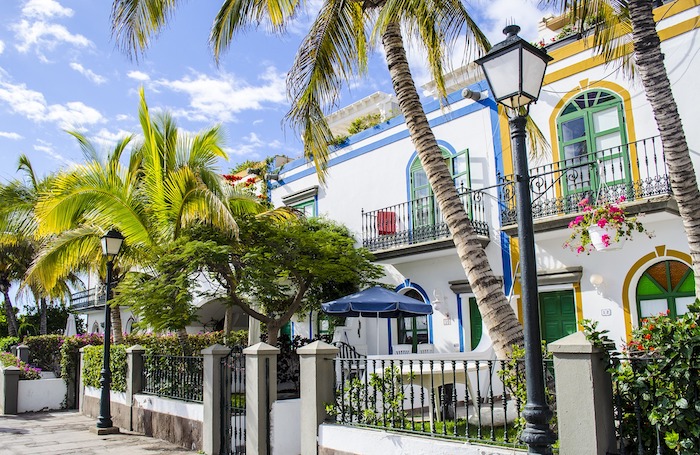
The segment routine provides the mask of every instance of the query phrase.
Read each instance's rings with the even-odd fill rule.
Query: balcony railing
[[[104,305],[106,301],[105,287],[99,287],[97,288],[91,288],[84,291],[76,292],[71,295],[71,307],[74,309],[83,309],[91,307],[95,307]]]
[[[436,198],[432,195],[407,202],[368,212],[362,211],[362,224],[363,246],[371,251],[375,251],[402,246],[413,245],[425,242],[449,238],[450,234],[446,223],[438,207]],[[476,233],[488,237],[489,227],[487,222],[484,198],[488,195],[482,190],[472,190],[461,188],[458,191]]]
[[[660,137],[653,137],[537,167],[530,168],[530,181],[533,219],[576,213],[580,211],[578,203],[586,197],[593,204],[609,201],[614,202],[624,196],[627,201],[639,200],[655,196],[672,194]],[[515,179],[513,175],[498,178],[502,187],[500,192],[501,204],[501,225],[517,224],[514,185]]]

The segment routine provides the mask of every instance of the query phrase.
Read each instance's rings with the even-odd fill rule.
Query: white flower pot
[[[591,243],[597,251],[608,251],[621,249],[626,240],[623,236],[618,242],[614,240],[617,233],[616,229],[607,226],[602,228],[596,225],[588,227],[589,236],[590,234]],[[608,235],[610,240],[608,247],[603,240],[603,235]]]

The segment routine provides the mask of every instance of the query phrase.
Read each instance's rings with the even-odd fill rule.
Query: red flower
[[[651,339],[651,334],[645,334],[644,337],[644,339],[649,340]]]

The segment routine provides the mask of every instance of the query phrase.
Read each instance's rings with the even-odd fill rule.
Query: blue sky
[[[118,50],[111,36],[110,12],[111,0],[3,0],[0,6],[0,182],[18,177],[16,170],[19,154],[27,154],[39,174],[43,175],[83,161],[77,142],[63,130],[79,130],[107,149],[118,137],[138,131],[137,114],[138,88],[144,85],[149,108],[170,110],[183,130],[196,131],[220,122],[224,127],[230,161],[221,163],[222,172],[247,159],[257,160],[280,153],[296,158],[302,151],[295,132],[281,126],[283,118],[288,109],[284,81],[297,47],[310,23],[310,15],[301,15],[284,37],[270,35],[262,31],[250,31],[238,37],[217,68],[207,42],[209,28],[221,1],[183,0],[168,28],[155,39],[147,53],[134,62]],[[523,38],[535,41],[538,21],[544,14],[532,0],[473,0],[466,3],[493,43],[503,39],[500,31],[507,21],[521,24]],[[391,85],[381,54],[373,57],[369,76],[364,80],[352,82],[350,90],[344,93],[340,105],[346,105],[378,90],[391,92]],[[418,84],[428,82],[419,54],[415,53],[410,56],[413,72]],[[317,8],[320,0],[310,0],[310,14]]]

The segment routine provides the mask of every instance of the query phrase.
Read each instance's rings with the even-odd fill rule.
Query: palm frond
[[[314,162],[320,180],[323,181],[328,157],[328,144],[332,139],[332,135],[328,127],[323,110],[335,106],[343,83],[366,72],[367,68],[367,38],[364,28],[364,13],[361,3],[348,0],[330,0],[325,2],[312,26],[310,31],[298,50],[293,66],[287,78],[288,94],[292,101],[292,109],[286,114],[286,119],[292,127],[300,131],[304,140],[305,156]]]
[[[225,0],[215,18],[211,30],[209,39],[217,64],[223,52],[229,48],[235,34],[260,25],[265,22],[273,32],[282,32],[287,22],[295,16],[300,4],[299,0]]]
[[[111,13],[112,34],[119,48],[132,57],[136,58],[149,47],[151,37],[155,35],[166,25],[178,3],[178,0],[114,0]]]

